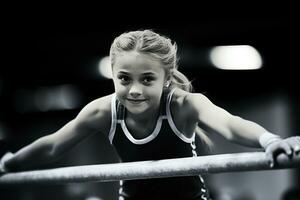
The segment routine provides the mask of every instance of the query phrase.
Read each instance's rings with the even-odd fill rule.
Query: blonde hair
[[[115,38],[111,46],[110,51],[110,57],[112,68],[114,65],[117,57],[120,53],[128,51],[136,51],[141,53],[145,53],[160,61],[163,65],[165,69],[166,75],[170,75],[170,82],[169,89],[175,88],[179,88],[188,92],[193,92],[193,87],[191,83],[185,75],[178,70],[177,44],[167,37],[157,33],[151,30],[147,29],[148,30],[142,30],[126,32],[122,34]],[[212,143],[208,137],[201,131],[197,127],[196,131],[201,138],[208,146],[210,148]]]

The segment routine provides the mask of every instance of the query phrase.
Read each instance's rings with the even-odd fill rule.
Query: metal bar
[[[145,161],[121,163],[95,165],[75,166],[41,170],[17,172],[4,174],[0,178],[0,185],[23,184],[27,183],[50,184],[58,184],[80,182],[100,182],[124,180],[143,179],[168,177],[183,176],[190,176],[202,174],[234,172],[261,170],[268,170],[294,168],[300,168],[300,154],[294,155],[291,159],[284,154],[277,155],[277,165],[273,168],[270,167],[268,161],[264,152],[250,152],[248,153],[223,154],[204,156],[170,159],[151,161]]]

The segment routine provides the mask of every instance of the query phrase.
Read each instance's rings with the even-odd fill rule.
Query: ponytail
[[[212,140],[208,137],[208,133],[202,129],[198,126],[197,126],[195,130],[196,134],[197,132],[196,137],[197,135],[200,139],[203,145],[200,145],[204,147],[203,151],[204,150],[208,153],[210,153],[213,149],[213,145],[214,147]]]
[[[193,91],[193,87],[191,83],[185,75],[176,69],[173,72],[171,79],[170,87],[172,88],[176,88],[176,87],[186,91],[188,92],[192,92]]]

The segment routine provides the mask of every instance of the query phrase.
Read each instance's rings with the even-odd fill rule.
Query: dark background
[[[300,93],[298,87],[298,44],[299,36],[296,31],[298,22],[293,14],[292,10],[285,10],[285,7],[273,10],[268,6],[269,10],[254,10],[250,12],[239,11],[205,12],[205,8],[196,11],[192,10],[190,15],[184,15],[180,12],[174,15],[169,15],[158,8],[156,17],[143,18],[143,11],[137,12],[135,17],[132,11],[130,16],[116,16],[112,13],[88,19],[79,17],[52,18],[51,16],[39,20],[39,15],[29,17],[19,16],[6,21],[2,39],[3,57],[0,69],[0,123],[2,130],[0,144],[1,156],[7,151],[14,152],[23,146],[44,135],[51,133],[76,116],[82,107],[92,100],[107,94],[113,93],[114,89],[111,80],[104,79],[97,73],[97,65],[102,56],[108,56],[110,45],[114,38],[125,31],[150,28],[169,37],[178,43],[178,52],[180,57],[179,68],[193,83],[196,92],[201,92],[208,96],[213,102],[235,114],[240,114],[245,117],[261,123],[271,130],[285,137],[299,135],[299,118],[300,110],[299,103]],[[70,198],[75,199],[85,199],[89,196],[97,196],[107,200],[115,196],[113,191],[117,191],[116,183],[89,183],[81,185],[75,184],[61,186],[15,187],[2,189],[4,196],[8,199],[53,199],[54,195],[58,199]],[[208,51],[211,47],[219,45],[244,45],[251,45],[257,49],[263,58],[263,68],[258,70],[242,71],[229,71],[216,69],[207,59]],[[116,162],[117,156],[107,143],[107,139],[98,135],[87,140],[66,155],[59,162],[42,167],[51,167]],[[78,103],[76,108],[65,110],[56,109],[42,112],[37,110],[24,111],[18,109],[20,105],[26,106],[34,104],[30,95],[44,88],[49,89],[68,84],[76,89]],[[261,120],[259,114],[252,118],[250,111],[254,108],[261,112],[261,103],[270,104],[280,98],[287,109],[288,121],[283,129],[277,129],[272,120],[274,116]],[[216,147],[215,153],[242,151],[246,149],[235,150],[231,147]],[[291,187],[299,186],[299,171],[294,170]],[[218,189],[211,186],[217,200]],[[21,92],[27,91],[27,95]]]

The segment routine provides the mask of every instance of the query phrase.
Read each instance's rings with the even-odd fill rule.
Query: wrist
[[[1,162],[0,167],[0,173],[8,173],[9,171],[3,162],[2,164]]]
[[[281,140],[283,139],[279,136],[271,133],[267,131],[266,131],[260,135],[259,140],[260,145],[265,149],[271,144],[274,142],[276,142]]]
[[[6,173],[8,173],[10,171],[7,167],[6,162],[11,159],[14,155],[13,153],[9,152],[8,152],[1,158],[0,163],[0,171]]]

